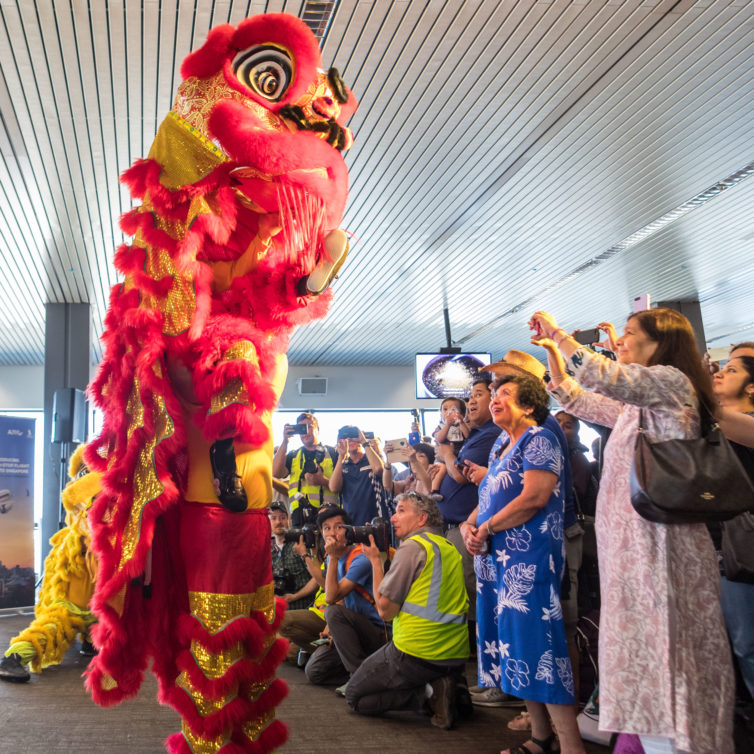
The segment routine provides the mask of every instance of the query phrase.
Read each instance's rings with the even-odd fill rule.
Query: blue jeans
[[[726,626],[745,683],[750,693],[754,696],[754,584],[731,581],[721,576],[721,605]]]

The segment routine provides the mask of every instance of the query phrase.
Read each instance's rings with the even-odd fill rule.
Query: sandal
[[[552,745],[557,741],[555,733],[551,733],[547,739],[542,740],[532,737],[529,741],[541,749],[541,753],[532,751],[531,749],[527,748],[526,743],[512,747],[506,751],[510,754],[559,754],[561,748],[553,749]]]

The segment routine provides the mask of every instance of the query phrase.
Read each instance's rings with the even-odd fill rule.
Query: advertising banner
[[[0,608],[34,605],[34,553],[33,538],[34,516],[33,506],[34,496],[34,445],[35,421],[31,419],[0,415]]]

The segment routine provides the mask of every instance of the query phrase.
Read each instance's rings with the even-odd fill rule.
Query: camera
[[[292,434],[304,435],[309,432],[309,425],[306,423],[297,423],[299,424],[289,425],[292,432]]]
[[[318,536],[318,531],[316,525],[312,524],[304,524],[303,526],[295,528],[291,528],[286,531],[284,535],[284,542],[298,543],[302,536],[306,548],[310,550],[317,546]]]
[[[274,594],[278,596],[282,596],[285,594],[289,594],[295,591],[295,584],[292,576],[285,572],[277,573],[276,574],[273,569]]]
[[[344,525],[345,537],[348,545],[357,544],[370,544],[369,538],[370,534],[374,537],[375,544],[381,552],[387,552],[389,547],[391,531],[389,522],[385,519],[380,517],[374,517],[371,522],[363,526]]]
[[[317,449],[312,453],[304,448],[304,462],[302,468],[302,473],[308,473],[312,474],[318,471],[321,463],[325,457],[325,451],[322,449]]]
[[[299,504],[297,509],[293,511],[292,520],[296,525],[288,529],[284,535],[284,541],[287,542],[297,543],[302,536],[307,549],[313,549],[317,546],[318,538],[318,529],[316,525],[316,520],[317,510],[311,503],[306,495],[298,493],[291,498],[297,500]]]

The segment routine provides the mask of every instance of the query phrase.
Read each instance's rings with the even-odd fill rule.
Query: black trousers
[[[370,715],[378,715],[390,710],[407,710],[422,711],[426,697],[425,685],[444,676],[462,673],[466,660],[458,660],[457,665],[423,660],[400,651],[391,641],[366,658],[350,679],[346,687],[346,701],[353,710],[361,714]]]

